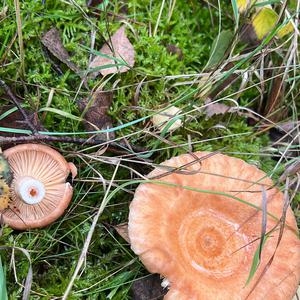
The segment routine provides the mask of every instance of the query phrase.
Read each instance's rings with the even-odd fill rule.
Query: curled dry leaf
[[[208,100],[204,103],[209,105],[204,108],[204,114],[205,112],[207,118],[210,118],[215,115],[222,115],[226,113],[236,113],[237,115],[247,117],[257,121],[259,120],[255,115],[250,112],[246,112],[239,110],[239,107],[233,107],[226,105],[222,103],[213,103],[209,104],[210,102],[210,100]]]
[[[112,122],[111,118],[106,114],[112,102],[113,97],[113,93],[108,91],[101,91],[99,88],[90,98],[86,98],[78,102],[79,109],[83,114],[84,121],[84,125],[87,131],[92,131],[110,128],[112,127]],[[102,138],[107,139],[109,135],[104,133],[97,136]],[[114,138],[114,133],[109,133],[110,138]]]
[[[90,69],[99,68],[99,70],[95,70],[92,74],[93,77],[96,77],[100,73],[104,76],[110,74],[126,72],[134,65],[134,58],[135,54],[134,49],[132,45],[126,35],[125,30],[125,26],[123,26],[117,30],[113,36],[106,43],[99,52],[105,56],[96,56],[89,66]],[[108,57],[113,57],[117,59],[115,60]],[[117,65],[112,67],[111,65]],[[116,62],[119,60],[121,62]],[[123,60],[124,64],[122,62]]]
[[[43,35],[42,40],[41,40],[43,44],[50,52],[53,55],[58,59],[65,64],[72,70],[76,73],[77,73],[81,70],[70,60],[70,55],[64,47],[62,41],[59,31],[54,27],[53,27]]]
[[[167,126],[168,126],[168,122],[174,117],[180,114],[181,112],[182,111],[178,108],[174,106],[171,107],[157,114],[152,117],[152,122],[154,126],[158,128],[160,132]],[[182,121],[179,119],[177,119],[168,129],[167,131],[170,132],[175,130],[181,127],[182,125]]]
[[[129,243],[130,243],[130,241],[128,233],[128,223],[124,223],[114,226],[114,228],[117,232],[123,239]]]
[[[279,182],[283,182],[285,181],[287,177],[293,176],[298,173],[300,173],[300,160],[299,160],[297,161],[296,161],[287,167],[286,168],[283,174],[280,176],[279,181]]]
[[[210,118],[215,115],[223,114],[234,111],[233,110],[233,107],[231,107],[222,103],[211,103],[213,104],[209,104],[206,108],[205,106],[205,110],[204,110],[207,117],[208,118]]]

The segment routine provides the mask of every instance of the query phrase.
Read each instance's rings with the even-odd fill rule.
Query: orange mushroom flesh
[[[132,248],[150,272],[162,274],[170,283],[170,288],[164,299],[181,300],[201,300],[220,299],[224,300],[247,299],[288,300],[293,298],[300,278],[300,246],[295,219],[291,209],[287,211],[285,228],[277,250],[279,230],[275,230],[266,241],[262,251],[260,264],[250,283],[246,284],[255,253],[259,245],[262,227],[262,211],[252,206],[261,207],[262,201],[262,186],[266,190],[267,202],[267,233],[279,222],[269,214],[281,219],[284,204],[283,195],[278,189],[273,187],[272,181],[263,172],[239,159],[218,154],[205,158],[209,153],[197,152],[196,156],[203,159],[201,163],[189,164],[195,160],[195,156],[183,155],[167,160],[162,165],[176,168],[188,165],[183,172],[168,172],[165,167],[159,167],[149,174],[149,178],[157,177],[162,182],[177,184],[172,186],[164,184],[149,183],[141,184],[137,189],[130,207],[129,220],[129,236]],[[265,269],[275,251],[275,256],[269,267]],[[239,202],[237,198],[247,202],[248,204]],[[167,172],[167,176],[160,176]],[[182,186],[194,189],[187,189]]]
[[[32,228],[43,227],[51,223],[61,216],[71,200],[73,192],[72,186],[66,180],[70,172],[74,173],[73,178],[76,174],[76,168],[72,163],[68,163],[61,154],[48,146],[37,144],[23,144],[11,148],[4,151],[4,155],[7,159],[13,174],[13,180],[11,186],[11,202],[10,207],[2,212],[3,222],[16,229],[22,230]]]

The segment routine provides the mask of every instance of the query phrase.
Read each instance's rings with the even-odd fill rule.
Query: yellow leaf
[[[277,36],[280,38],[281,38],[290,33],[294,31],[294,28],[291,22],[290,22],[282,28],[277,32]]]
[[[255,32],[258,39],[260,40],[264,38],[267,34],[271,32],[271,31],[275,26],[278,19],[278,17],[277,13],[273,10],[269,8],[262,8],[253,18],[252,23]]]
[[[240,13],[242,13],[248,9],[246,8],[249,8],[254,1],[255,0],[251,0],[251,2],[250,4],[250,0],[237,0],[236,2]]]

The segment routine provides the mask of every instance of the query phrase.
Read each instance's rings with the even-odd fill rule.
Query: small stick
[[[2,80],[0,78],[0,87],[2,87],[13,102],[15,104],[22,115],[25,121],[29,127],[31,131],[35,134],[37,133],[37,130],[31,122],[28,116],[28,115],[21,105],[19,101],[12,92],[8,85]]]
[[[124,153],[129,154],[127,153],[131,151],[127,147],[115,142],[111,142],[99,139],[91,138],[80,138],[64,136],[53,136],[38,134],[39,133],[32,135],[28,136],[6,137],[0,137],[0,145],[9,144],[13,143],[14,144],[20,143],[37,141],[54,142],[60,142],[77,144],[84,145],[82,144],[91,145],[99,145],[108,146],[108,150],[114,153],[120,154]],[[141,147],[131,145],[131,149],[135,152],[143,152],[147,150]]]

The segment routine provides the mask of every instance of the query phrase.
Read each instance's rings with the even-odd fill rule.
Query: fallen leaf
[[[66,49],[64,48],[60,34],[58,30],[54,27],[48,31],[43,35],[42,40],[41,40],[43,44],[50,52],[53,55],[59,60],[65,64],[72,70],[76,73],[79,73],[80,69],[70,60],[70,56]]]
[[[207,118],[210,118],[215,115],[222,115],[228,113],[235,113],[240,116],[244,116],[245,117],[250,118],[256,121],[260,121],[259,120],[255,115],[250,112],[240,110],[239,107],[231,106],[226,105],[222,103],[212,103],[210,104],[210,99],[209,99],[204,103],[209,105],[204,108],[204,114],[205,112]]]
[[[130,244],[130,241],[128,231],[128,223],[121,223],[123,224],[118,224],[120,225],[113,226],[114,228],[121,237]]]
[[[126,72],[134,65],[134,58],[135,54],[134,49],[132,45],[128,39],[125,32],[125,26],[123,26],[116,31],[109,41],[102,47],[100,51],[101,55],[97,55],[94,59],[89,66],[90,70],[95,68],[91,75],[94,77],[98,76],[100,72],[104,76],[110,74]]]
[[[4,105],[0,107],[0,127],[3,127],[15,129],[25,129],[30,130],[30,129],[24,120],[22,114],[16,109],[14,105]],[[37,113],[34,113],[29,111],[25,109],[25,111],[28,115],[31,122],[38,130],[45,130],[44,128],[39,121]],[[5,132],[5,136],[19,136],[23,134],[18,134],[7,132]],[[0,135],[4,135],[4,133],[0,131]]]
[[[131,287],[132,299],[135,300],[147,300],[154,299],[158,300],[163,299],[164,295],[167,293],[167,289],[164,289],[161,285],[162,281],[159,275],[157,274],[153,274],[146,277],[137,280],[133,282]]]
[[[204,111],[207,117],[207,118],[211,118],[212,116],[222,114],[222,115],[229,112],[232,112],[232,107],[230,107],[222,103],[212,103],[205,107]]]
[[[279,182],[281,182],[285,181],[287,177],[293,176],[298,173],[300,172],[300,161],[295,161],[295,162],[286,167],[285,171],[284,172],[280,177],[279,180]]]
[[[171,107],[167,109],[162,112],[155,114],[152,118],[152,122],[154,126],[158,128],[161,133],[167,125],[168,127],[168,122],[173,118],[181,113],[181,110],[178,108],[174,106]],[[173,124],[168,128],[167,132],[170,132],[175,130],[181,127],[182,126],[182,122],[181,119],[178,119],[173,122]]]
[[[78,106],[80,110],[83,114],[83,118],[85,119],[84,125],[87,131],[92,131],[106,129],[112,127],[112,122],[111,118],[106,114],[112,102],[113,97],[113,93],[106,91],[102,91],[98,88],[90,98],[86,98],[78,102]],[[102,138],[106,140],[106,139],[114,137],[114,133],[105,134],[107,133],[102,133],[97,135],[97,136]]]

